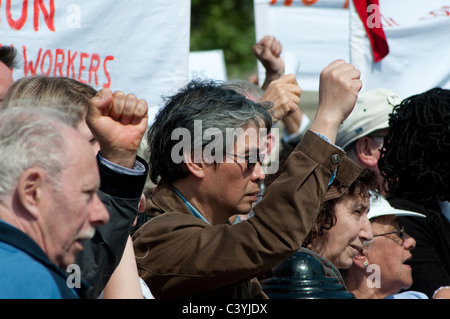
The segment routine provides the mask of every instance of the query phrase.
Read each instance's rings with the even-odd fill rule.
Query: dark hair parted
[[[203,148],[212,141],[204,138],[206,129],[222,133],[223,141],[230,142],[225,140],[228,133],[227,129],[235,129],[240,128],[245,129],[250,126],[257,128],[266,128],[269,134],[272,124],[272,120],[269,110],[273,104],[269,102],[260,103],[249,100],[235,90],[221,81],[203,80],[196,79],[190,82],[171,97],[165,97],[165,104],[158,113],[147,134],[150,156],[149,162],[150,170],[150,178],[155,185],[161,179],[166,182],[170,183],[181,178],[188,176],[188,172],[183,168],[184,163],[175,163],[172,157],[172,151],[179,142],[178,136],[171,137],[176,129],[184,129],[188,131],[191,137],[189,142],[192,151],[199,147]],[[195,133],[199,129],[194,122],[201,123],[201,141],[194,139]],[[224,154],[226,149],[226,143],[223,143],[222,149]],[[195,145],[200,141],[201,145]]]
[[[434,202],[437,195],[446,200],[450,199],[450,94],[450,90],[438,88],[434,88],[423,93],[411,96],[403,100],[401,104],[395,107],[389,119],[389,132],[385,139],[378,164],[381,174],[386,180],[386,189],[389,194],[398,196],[419,203]]]
[[[0,62],[4,63],[9,69],[13,69],[18,67],[18,53],[16,48],[9,46],[1,46],[0,49]]]
[[[374,170],[364,168],[355,180],[345,192],[340,196],[323,202],[313,227],[303,243],[302,246],[307,247],[312,241],[315,238],[323,235],[323,231],[331,229],[336,223],[337,219],[336,220],[335,210],[336,204],[345,199],[351,197],[356,197],[369,198],[370,196],[369,191],[375,191],[378,189],[377,174]],[[341,186],[337,180],[334,180],[330,187],[339,187]]]

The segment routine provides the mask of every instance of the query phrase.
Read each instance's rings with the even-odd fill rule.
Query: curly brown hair
[[[323,235],[323,231],[331,229],[336,223],[337,219],[335,213],[336,204],[349,197],[354,197],[359,196],[365,198],[369,198],[369,191],[375,191],[378,189],[377,176],[377,172],[366,168],[361,171],[359,175],[346,191],[340,196],[323,202],[313,227],[301,246],[307,247],[312,241],[315,238]],[[336,179],[329,187],[342,187]]]

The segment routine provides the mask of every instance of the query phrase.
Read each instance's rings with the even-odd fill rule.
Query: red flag
[[[375,62],[380,62],[389,52],[389,48],[384,31],[380,22],[380,24],[373,27],[369,27],[367,22],[369,15],[367,9],[369,5],[375,5],[379,8],[379,0],[353,0],[354,5],[357,12],[363,24],[371,44],[372,51]],[[377,21],[380,21],[380,13],[378,9],[370,15],[376,15],[375,17]]]

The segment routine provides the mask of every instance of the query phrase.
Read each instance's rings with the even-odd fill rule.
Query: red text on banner
[[[108,55],[103,58],[98,53],[92,53],[80,52],[58,48],[54,50],[39,48],[39,49],[33,60],[26,47],[27,46],[23,46],[24,76],[40,74],[46,76],[59,76],[70,77],[83,83],[99,86],[99,75],[101,71],[108,82],[100,84],[104,88],[109,88],[111,85],[111,77],[107,68],[109,62],[114,60],[114,56]]]
[[[55,13],[55,9],[54,0],[49,0],[48,6],[47,8],[43,0],[33,0],[33,26],[35,31],[39,31],[39,19],[41,11],[44,18],[45,23],[50,31],[55,31],[54,21]],[[19,30],[23,27],[27,20],[28,16],[28,0],[22,0],[22,8],[20,17],[13,17],[11,8],[12,0],[6,0],[5,10],[7,23],[14,30]],[[1,6],[1,0],[0,2],[0,8]]]

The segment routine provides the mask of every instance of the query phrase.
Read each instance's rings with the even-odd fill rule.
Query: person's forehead
[[[95,156],[92,151],[91,147],[89,143],[79,132],[74,129],[69,127],[64,127],[64,136],[68,139],[67,148],[67,168],[71,168],[74,174],[80,174],[80,179],[82,178],[87,181],[91,180],[95,182],[97,178],[98,173],[97,164]]]
[[[359,192],[355,192],[354,194],[348,195],[343,199],[346,200],[348,206],[349,206],[353,209],[357,209],[361,210],[364,209],[368,210],[370,206],[370,204],[369,197],[364,194],[360,194]]]
[[[253,125],[243,128],[239,128],[235,130],[236,138],[234,144],[236,149],[245,149],[246,151],[253,148],[257,150],[262,142],[264,142],[267,137],[267,130],[264,128],[259,128]]]
[[[0,62],[0,74],[2,77],[2,78],[6,76],[7,75],[9,75],[12,79],[12,74],[9,68],[2,62]]]
[[[398,220],[397,216],[393,214],[388,214],[390,215],[383,215],[376,218],[372,223],[384,226],[390,226],[397,227],[398,225]]]
[[[9,88],[13,83],[14,82],[13,79],[11,72],[8,68],[4,63],[0,62],[0,90],[2,93],[6,93]]]
[[[93,138],[93,134],[89,127],[88,126],[86,122],[87,121],[81,120],[77,126],[77,130],[81,133],[80,134],[84,136],[88,141]]]

